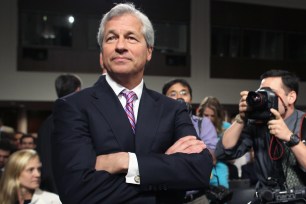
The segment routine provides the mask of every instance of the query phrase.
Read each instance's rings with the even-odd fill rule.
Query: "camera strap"
[[[273,162],[273,166],[275,174],[276,183],[279,187],[280,188],[284,190],[287,189],[287,185],[286,180],[288,172],[289,161],[290,155],[291,154],[289,149],[285,149],[288,148],[283,143],[282,141],[277,138],[273,135],[270,134],[269,150],[269,154],[270,158]],[[296,132],[296,130],[298,122],[298,112],[295,112],[296,115],[295,120],[293,126],[291,130],[292,132]],[[283,158],[284,154],[286,155],[286,158]],[[306,126],[306,122],[305,120],[305,124]]]
[[[281,159],[283,155],[285,150],[284,149],[283,142],[281,141],[273,135],[270,135],[269,153],[270,159],[273,160],[277,160]],[[282,98],[276,93],[275,94],[280,100],[284,108],[285,112],[285,115],[288,109]],[[293,132],[296,129],[297,121],[298,118],[297,117],[294,125]]]
[[[198,123],[199,137],[200,137],[202,129],[202,122],[203,118],[202,117],[198,117]]]
[[[276,161],[281,159],[284,154],[284,147],[282,141],[281,141],[273,135],[271,134],[270,134],[269,151],[269,156],[271,160]]]
[[[288,109],[282,98],[277,94],[276,94],[280,100],[283,106],[284,106],[285,112],[284,114],[286,114],[286,113]]]
[[[285,152],[284,145],[282,141],[277,138],[273,135],[270,135],[269,153],[270,159],[273,160],[277,160],[281,159],[283,155]],[[295,111],[296,116],[294,124],[292,129],[291,132],[295,133],[296,131],[297,126],[298,122],[298,113],[299,112]],[[301,123],[301,127],[302,129],[302,124],[303,122],[305,123],[304,127],[305,125],[304,129],[306,129],[306,121],[302,121]],[[305,117],[306,115],[306,114],[304,115]]]

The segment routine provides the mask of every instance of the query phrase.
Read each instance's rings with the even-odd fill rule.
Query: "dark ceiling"
[[[128,1],[100,0],[93,0],[89,1],[79,0],[43,0],[45,1],[37,0],[19,0],[18,5],[20,10],[28,10],[40,12],[47,12],[66,13],[68,12],[75,15],[79,14],[96,15],[101,15],[110,9],[114,4],[124,2]],[[134,3],[136,7],[141,9],[145,13],[149,16],[150,19],[158,20],[177,21],[189,21],[190,17],[190,0],[133,0],[128,2],[130,2]]]

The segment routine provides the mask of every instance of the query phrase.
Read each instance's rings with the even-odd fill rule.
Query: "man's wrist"
[[[245,122],[245,118],[242,118],[240,114],[237,114],[235,118],[235,121],[239,124],[245,124],[246,120]]]
[[[285,142],[285,143],[288,147],[292,147],[298,145],[300,141],[300,140],[299,136],[296,134],[291,134],[290,138],[288,142]]]
[[[136,184],[140,184],[139,165],[138,167],[138,164],[137,157],[135,153],[128,152],[129,156],[129,165],[127,174],[125,178],[126,178],[126,183]]]

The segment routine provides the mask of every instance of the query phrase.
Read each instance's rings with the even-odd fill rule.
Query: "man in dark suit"
[[[40,159],[42,163],[41,174],[41,183],[40,188],[54,193],[58,193],[56,187],[52,170],[52,165],[51,142],[51,138],[54,127],[53,122],[53,115],[51,114],[44,122],[40,128],[38,132],[37,147],[37,152],[39,153]],[[61,74],[56,78],[55,83],[55,88],[58,99],[59,98],[75,92],[80,91],[82,84],[81,80],[78,75],[72,74]]]
[[[185,106],[174,100],[146,88],[143,81],[143,77],[145,65],[151,59],[154,42],[154,31],[151,23],[148,18],[131,4],[117,4],[102,19],[98,35],[98,41],[101,48],[100,59],[101,66],[107,70],[107,74],[101,77],[93,87],[85,89],[73,95],[57,100],[54,109],[54,129],[53,146],[55,177],[61,200],[64,204],[89,203],[146,203],[179,203],[183,201],[184,191],[191,189],[202,189],[208,187],[212,164],[212,159],[204,143],[196,137],[196,133]],[[129,97],[125,96],[126,91],[131,91]]]

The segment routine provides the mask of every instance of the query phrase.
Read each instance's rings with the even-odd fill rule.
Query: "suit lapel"
[[[106,81],[104,76],[102,79],[100,78],[94,87],[95,87],[94,91],[92,95],[92,102],[99,111],[105,120],[111,128],[117,140],[123,151],[130,151],[134,152],[135,146],[134,147],[135,140],[135,136],[133,135],[131,126],[124,110],[118,98]],[[103,132],[100,134],[103,135]]]
[[[151,96],[146,88],[144,87],[139,107],[136,128],[136,133],[135,137],[136,141],[136,149],[137,153],[146,153],[150,152],[151,148],[151,144],[152,145],[155,138],[157,127],[158,126],[162,111],[162,107],[159,106],[158,99]]]

